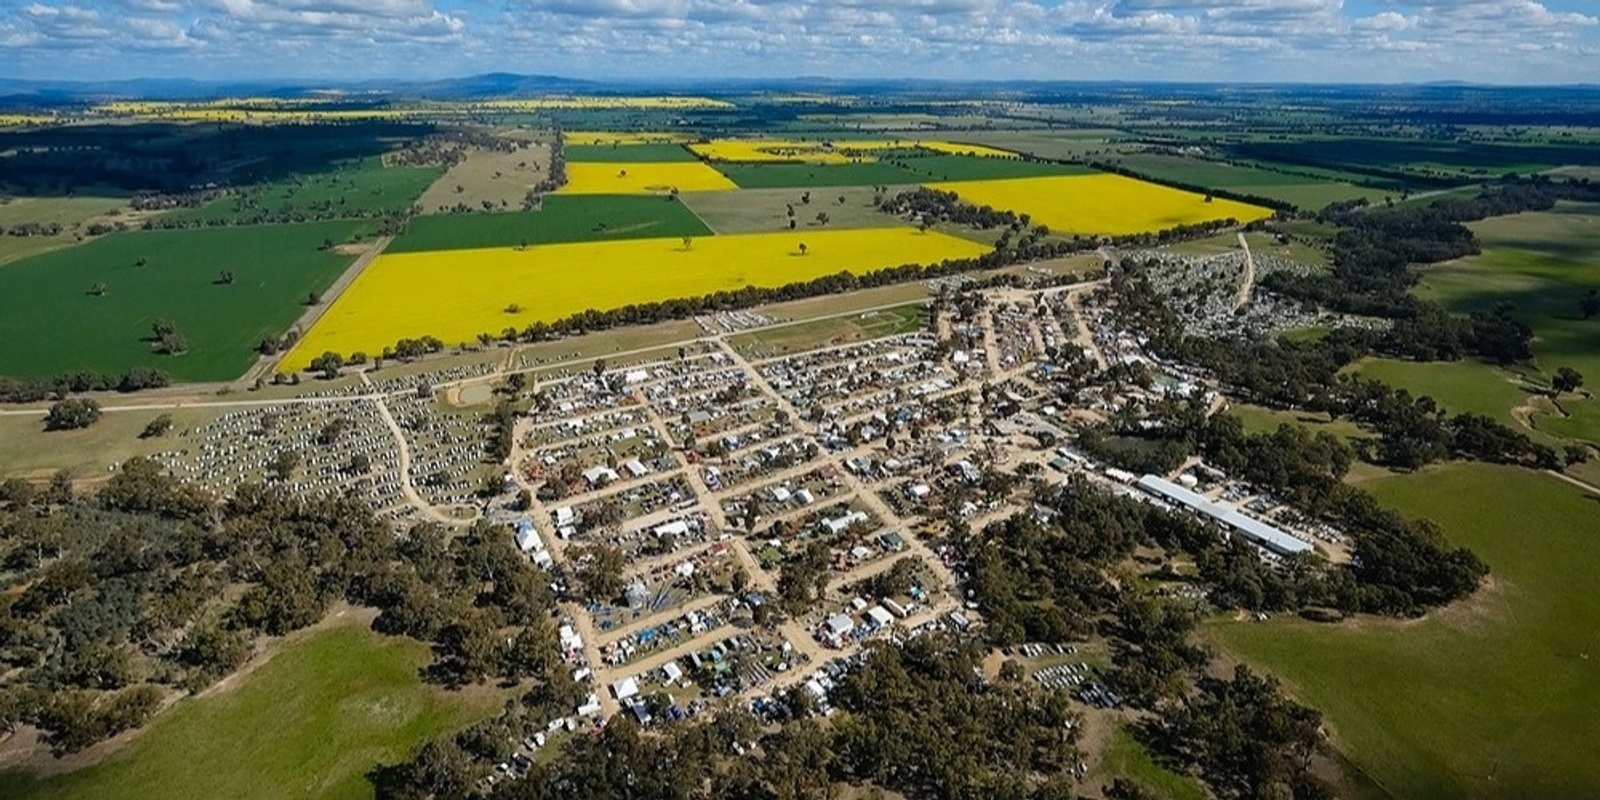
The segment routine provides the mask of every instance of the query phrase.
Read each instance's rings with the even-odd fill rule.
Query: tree
[[[829,223],[830,217],[826,212],[819,212],[816,216],[816,220],[820,226],[825,226]]]
[[[275,478],[281,481],[288,481],[292,479],[294,472],[301,463],[301,458],[297,452],[286,450],[278,453],[271,462],[270,471]]]
[[[1574,391],[1582,386],[1584,381],[1583,376],[1571,367],[1563,366],[1557,370],[1551,382],[1552,396],[1557,396]]]
[[[799,254],[803,256],[807,254],[808,250],[807,246],[804,242],[800,242],[798,246]]]
[[[231,270],[222,270],[219,274],[218,278],[216,282],[222,285],[230,285],[235,283],[236,277],[235,273]]]
[[[186,338],[177,332],[170,332],[160,336],[157,347],[158,352],[168,355],[177,355],[187,352],[188,346]]]
[[[692,250],[693,246],[693,238],[690,236],[685,236],[681,238],[684,251]]]
[[[92,285],[88,291],[88,294],[98,297],[104,296],[108,291],[108,286],[103,282],[97,282]]]
[[[32,484],[20,477],[12,477],[0,484],[0,504],[8,504],[14,507],[19,507],[27,505],[33,501],[38,493]]]
[[[598,545],[592,545],[581,550],[576,561],[581,564],[578,577],[589,598],[600,601],[614,600],[622,593],[624,562],[620,549]]]
[[[92,399],[83,399],[69,398],[57,402],[51,406],[45,419],[47,431],[85,429],[98,421],[101,415],[100,403]]]
[[[145,428],[139,436],[143,439],[156,438],[164,436],[171,431],[173,424],[173,417],[169,414],[163,413],[151,421]]]
[[[1579,309],[1584,319],[1588,320],[1600,315],[1600,290],[1590,289],[1588,293],[1579,301]]]

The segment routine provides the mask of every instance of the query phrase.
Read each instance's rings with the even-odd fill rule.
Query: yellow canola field
[[[858,163],[875,160],[875,152],[919,148],[947,154],[966,154],[988,157],[1016,157],[1015,153],[990,147],[950,142],[908,139],[815,141],[779,139],[746,139],[732,138],[688,145],[690,149],[702,157],[713,161],[754,163],[799,161],[818,164]]]
[[[965,202],[1029,214],[1033,222],[1047,225],[1053,233],[1119,235],[1153,232],[1182,225],[1233,218],[1242,223],[1271,217],[1270,209],[1219,198],[1207,203],[1203,196],[1113,174],[1084,175],[938,183],[927,184],[931,188],[955,193]]]
[[[654,301],[698,296],[750,286],[774,287],[847,271],[860,274],[887,267],[979,256],[992,248],[936,232],[919,232],[911,227],[738,235],[694,238],[686,249],[681,238],[562,244],[540,246],[382,255],[366,268],[283,360],[282,370],[302,369],[324,352],[377,354],[400,339],[432,335],[449,344],[473,341],[480,332],[498,333],[507,327],[523,328],[535,321],[551,322],[590,309],[604,310]],[[517,313],[506,312],[515,303]]]
[[[663,143],[674,144],[692,141],[697,137],[693,134],[678,132],[615,132],[593,131],[564,131],[562,135],[565,143],[571,145],[626,145]]]
[[[731,180],[706,164],[694,161],[680,162],[572,162],[566,164],[568,183],[557,192],[561,194],[667,194],[676,189],[681,192],[724,191],[734,190],[738,188]]]

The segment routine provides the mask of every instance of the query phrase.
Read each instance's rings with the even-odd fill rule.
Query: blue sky
[[[1600,0],[864,0],[0,0],[0,77],[94,79],[136,77],[355,79],[448,77],[490,71],[555,74],[591,78],[774,77],[793,76],[1359,82],[1458,80],[1518,84],[1600,82]]]

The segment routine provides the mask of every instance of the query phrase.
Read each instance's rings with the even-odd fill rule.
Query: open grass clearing
[[[1108,715],[1097,723],[1114,728],[1106,735],[1099,759],[1089,775],[1088,782],[1101,784],[1103,791],[1119,778],[1130,779],[1152,790],[1161,800],[1206,800],[1210,795],[1202,784],[1193,777],[1174,772],[1157,763],[1145,747],[1135,738],[1128,726],[1117,717]]]
[[[1330,418],[1328,414],[1320,412],[1299,412],[1283,411],[1250,404],[1238,404],[1230,407],[1228,412],[1239,418],[1246,432],[1255,434],[1275,432],[1280,426],[1287,424],[1302,427],[1312,434],[1324,432],[1346,440],[1369,438],[1369,434],[1355,423],[1345,420]]]
[[[1252,231],[1244,233],[1253,256],[1274,256],[1301,263],[1315,265],[1326,265],[1331,258],[1327,252],[1307,245],[1290,237],[1281,242],[1275,234],[1263,231]],[[1171,251],[1196,256],[1208,256],[1240,251],[1237,232],[1228,231],[1210,237],[1181,242],[1168,247]]]
[[[462,206],[471,211],[515,209],[520,208],[529,191],[548,177],[551,155],[549,145],[518,142],[515,151],[494,150],[475,147],[468,149],[466,159],[452,166],[426,189],[415,203],[425,214],[446,213]]]
[[[107,197],[8,197],[0,201],[0,266],[33,255],[74,245],[85,240],[84,229],[91,223],[115,224],[118,220],[131,225],[149,215],[132,212],[125,198]],[[61,231],[55,234],[22,236],[10,234],[11,230],[30,223],[61,225]]]
[[[411,221],[406,231],[387,248],[386,253],[404,253],[580,242],[709,235],[713,233],[683,201],[691,195],[682,195],[677,199],[645,195],[554,195],[545,197],[537,210],[502,213],[475,213],[421,217]]]
[[[237,679],[237,685],[179,702],[102,763],[41,779],[19,772],[0,774],[0,798],[36,800],[147,797],[260,799],[290,797],[348,800],[373,797],[374,790],[364,775],[374,766],[401,760],[424,740],[493,713],[499,707],[498,693],[477,689],[455,694],[419,683],[418,669],[428,661],[427,647],[412,640],[375,634],[364,627],[371,616],[350,610],[348,618],[290,636],[263,664]]]
[[[878,209],[872,203],[877,193],[872,187],[837,187],[814,191],[795,189],[766,189],[695,193],[680,196],[680,200],[717,234],[775,232],[790,231],[788,209],[792,206],[795,213],[796,230],[822,229],[876,228],[907,223]],[[885,196],[891,197],[909,187],[890,187]],[[819,220],[818,214],[827,215],[826,225]],[[802,198],[810,194],[809,203]]]
[[[836,346],[917,331],[927,325],[927,309],[919,303],[885,309],[864,311],[859,314],[833,317],[768,329],[728,338],[729,345],[748,358],[759,359],[776,357],[826,346]]]
[[[43,421],[46,412],[41,409],[37,415],[0,415],[0,478],[21,477],[37,480],[48,479],[56,470],[67,469],[78,480],[96,480],[109,477],[110,467],[134,456],[144,456],[181,446],[177,436],[185,430],[203,424],[224,412],[219,409],[179,409],[171,411],[152,409],[147,411],[106,412],[96,424],[88,428],[69,431],[45,431]],[[162,414],[170,414],[174,424],[172,431],[162,437],[144,439],[138,438],[148,424]]]
[[[1556,209],[1494,218],[1470,225],[1482,242],[1483,254],[1424,269],[1417,293],[1461,313],[1493,309],[1497,303],[1510,302],[1514,314],[1534,330],[1535,381],[1542,383],[1562,365],[1582,372],[1592,390],[1600,380],[1600,318],[1583,319],[1578,302],[1588,291],[1600,289],[1600,206],[1561,203]],[[1600,401],[1567,397],[1562,406],[1574,419],[1552,419],[1539,426],[1556,434],[1600,441]]]
[[[238,378],[256,361],[255,347],[264,337],[281,335],[300,317],[307,295],[324,291],[351,262],[351,257],[319,249],[323,240],[347,241],[367,231],[369,222],[348,221],[284,225],[113,234],[67,250],[37,256],[0,268],[0,334],[9,344],[0,354],[0,375],[43,376],[78,370],[119,373],[138,365],[162,369],[178,380],[202,381]],[[156,318],[171,320],[190,348],[180,355],[159,355],[150,339]],[[223,270],[235,273],[232,284],[219,283]],[[99,283],[106,287],[103,296],[89,294]]]
[[[979,256],[986,248],[953,237],[901,228],[704,237],[685,246],[679,238],[532,246],[526,250],[498,249],[384,255],[366,269],[283,361],[283,368],[297,371],[322,352],[380,351],[401,338],[433,335],[448,343],[473,340],[478,334],[563,318],[591,309],[614,309],[636,304],[736,290],[749,286],[775,287],[845,271],[867,272],[886,267]],[[450,275],[448,291],[440,291],[441,275]]]
[[[1480,464],[1448,464],[1408,475],[1373,478],[1363,484],[1388,506],[1438,523],[1451,542],[1472,548],[1492,566],[1491,583],[1476,596],[1417,621],[1365,619],[1329,626],[1286,617],[1267,623],[1218,621],[1207,629],[1227,650],[1282,678],[1301,699],[1323,711],[1337,744],[1373,781],[1393,797],[1581,797],[1600,793],[1600,763],[1592,758],[1591,746],[1600,736],[1600,597],[1592,589],[1592,567],[1600,558],[1600,533],[1594,525],[1599,498],[1537,472]]]
[[[740,188],[715,169],[696,161],[682,162],[588,162],[568,163],[566,167],[568,183],[559,190],[559,194],[670,194],[676,192],[725,191]]]
[[[1337,181],[1325,181],[1289,171],[1278,171],[1184,156],[1154,153],[1135,153],[1116,158],[1115,162],[1122,166],[1153,178],[1261,197],[1291,203],[1303,209],[1316,210],[1335,202],[1363,198],[1378,204],[1387,195],[1383,190]]]
[[[1272,216],[1270,210],[1222,199],[1207,201],[1206,197],[1116,175],[1099,174],[930,184],[931,188],[955,192],[966,202],[1030,214],[1034,223],[1047,225],[1053,233],[1118,235],[1161,230],[1177,226],[1232,218],[1242,223]]]
[[[1451,412],[1481,414],[1510,425],[1521,427],[1511,413],[1512,409],[1527,402],[1532,395],[1521,386],[1521,376],[1475,360],[1448,362],[1419,362],[1369,357],[1353,368],[1363,376],[1376,379],[1417,396],[1432,397],[1437,404]]]

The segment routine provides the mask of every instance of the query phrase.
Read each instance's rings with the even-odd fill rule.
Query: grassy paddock
[[[374,797],[364,774],[378,764],[399,761],[422,741],[491,713],[498,702],[492,694],[456,695],[420,684],[417,671],[428,659],[426,647],[411,640],[378,636],[356,624],[341,624],[292,636],[271,659],[243,677],[236,686],[201,698],[184,700],[158,718],[123,749],[100,764],[42,779],[20,772],[0,773],[0,798],[38,800],[146,797],[225,798],[244,800],[291,797],[349,800]]]
[[[299,317],[308,294],[323,291],[351,263],[351,257],[318,248],[325,238],[344,242],[368,230],[368,222],[348,221],[318,223],[113,234],[71,249],[36,256],[0,269],[0,335],[8,344],[0,353],[0,375],[49,375],[76,370],[120,372],[140,364],[164,369],[177,380],[225,380],[240,376],[257,359],[253,349],[265,336],[281,334]],[[190,348],[179,356],[157,354],[148,339],[155,318],[171,320]],[[236,274],[229,286],[216,282],[224,269]],[[106,284],[104,296],[88,294],[96,283]]]
[[[1339,747],[1375,782],[1393,797],[1582,797],[1600,794],[1600,762],[1592,757],[1592,743],[1600,738],[1600,597],[1592,589],[1592,566],[1600,561],[1600,539],[1593,527],[1599,498],[1536,472],[1479,464],[1449,464],[1409,475],[1375,478],[1363,484],[1383,502],[1407,514],[1435,520],[1453,543],[1469,546],[1492,566],[1491,583],[1476,596],[1417,621],[1364,619],[1337,625],[1321,625],[1286,617],[1268,623],[1216,622],[1208,631],[1231,652],[1284,679],[1298,697],[1323,711]]]
[[[878,310],[866,311],[856,315],[833,317],[768,329],[730,338],[728,344],[749,358],[768,358],[821,347],[851,343],[916,331],[926,325],[927,311],[920,303]]]
[[[445,171],[438,167],[385,167],[379,157],[341,163],[332,171],[297,176],[243,189],[197,208],[172,212],[175,218],[208,221],[247,222],[261,213],[274,214],[298,210],[314,217],[323,211],[343,217],[409,208]]]
[[[803,189],[765,189],[684,194],[680,200],[718,234],[789,231],[787,209],[791,205],[795,208],[797,230],[824,229],[873,228],[906,223],[873,207],[874,191],[871,187],[839,187],[813,192],[810,204],[802,201]],[[818,213],[828,214],[828,221],[825,226],[817,220]],[[891,187],[886,196],[892,196],[907,187]]]
[[[43,480],[59,469],[68,469],[78,480],[91,480],[110,476],[108,468],[133,456],[146,455],[181,446],[178,436],[182,431],[208,422],[224,411],[217,409],[181,409],[169,411],[152,409],[147,411],[105,412],[99,422],[89,428],[70,431],[44,431],[44,410],[35,415],[0,415],[0,477],[19,476]],[[146,439],[138,438],[146,426],[163,413],[171,414],[174,422],[173,431],[163,437]]]
[[[685,204],[668,198],[643,195],[557,195],[545,197],[540,210],[503,213],[476,213],[421,217],[411,221],[405,234],[396,239],[385,252],[404,253],[558,243],[710,235],[711,231]]]

